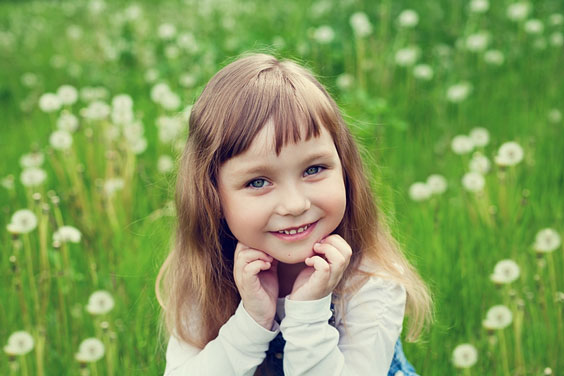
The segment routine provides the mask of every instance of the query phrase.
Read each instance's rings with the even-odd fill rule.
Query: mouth
[[[296,227],[284,229],[282,230],[274,231],[270,232],[277,237],[284,240],[296,241],[308,237],[315,227],[318,221],[311,223],[307,224]]]

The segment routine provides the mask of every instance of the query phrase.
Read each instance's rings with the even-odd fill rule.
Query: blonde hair
[[[178,219],[173,248],[161,268],[156,283],[157,298],[164,310],[165,322],[169,332],[173,332],[183,341],[202,348],[217,335],[220,328],[234,313],[240,299],[232,274],[235,240],[221,215],[221,205],[217,189],[218,171],[223,162],[245,151],[269,119],[275,124],[275,145],[277,154],[288,141],[295,142],[301,138],[300,131],[305,124],[306,139],[319,135],[322,125],[331,134],[342,163],[347,203],[343,220],[335,231],[349,243],[353,250],[351,261],[335,292],[337,296],[345,296],[359,288],[362,283],[349,283],[353,276],[363,276],[362,281],[374,274],[360,271],[361,260],[371,260],[381,267],[386,277],[403,285],[407,292],[407,313],[409,317],[408,340],[416,340],[426,323],[432,320],[431,299],[428,289],[415,270],[403,255],[397,243],[391,235],[383,215],[378,211],[358,148],[334,101],[325,89],[308,70],[291,61],[280,61],[270,55],[254,54],[239,59],[225,66],[211,79],[194,105],[189,120],[189,136],[181,159],[176,188],[176,203]]]

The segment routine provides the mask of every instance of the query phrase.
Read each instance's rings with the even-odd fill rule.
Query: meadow
[[[154,293],[155,277],[170,247],[175,224],[174,189],[177,160],[185,142],[191,105],[214,73],[243,52],[254,51],[295,59],[310,68],[336,99],[362,148],[378,201],[406,254],[430,286],[434,297],[435,321],[417,343],[403,342],[407,356],[421,375],[564,375],[564,249],[560,240],[564,232],[564,3],[555,0],[521,1],[318,0],[271,2],[229,0],[105,1],[0,1],[0,156],[0,245],[0,375],[154,375],[164,373],[166,338],[159,330],[160,308]]]

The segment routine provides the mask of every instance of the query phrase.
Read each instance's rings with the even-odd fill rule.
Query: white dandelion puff
[[[75,355],[76,360],[82,363],[87,363],[96,362],[104,356],[105,350],[104,344],[99,339],[95,338],[89,338],[82,341],[79,346],[79,351]]]
[[[482,191],[485,185],[485,178],[480,173],[474,172],[468,172],[463,176],[462,180],[462,184],[465,189],[471,192],[477,192]]]
[[[53,235],[53,241],[60,242],[64,242],[79,243],[81,239],[81,232],[76,228],[72,226],[61,226]]]
[[[489,159],[485,156],[482,154],[478,152],[477,152],[473,154],[472,158],[469,163],[469,170],[475,172],[479,173],[483,175],[488,173],[490,171],[491,167],[491,163]]]
[[[113,309],[114,305],[114,300],[110,293],[104,290],[101,290],[93,292],[89,298],[86,309],[90,314],[97,315],[101,315],[105,314],[109,312]]]
[[[104,191],[106,195],[111,197],[112,196],[118,191],[123,189],[124,185],[124,180],[121,178],[111,178],[107,180],[106,180],[104,184]]]
[[[561,238],[559,234],[554,229],[550,228],[546,228],[541,230],[536,234],[535,241],[533,248],[536,252],[543,253],[548,253],[552,252],[560,247],[561,243]]]
[[[521,162],[524,156],[524,152],[522,148],[518,143],[514,142],[506,142],[501,145],[499,149],[497,154],[494,159],[497,165],[505,167],[506,166],[512,166],[517,164]]]
[[[469,5],[469,8],[470,12],[475,13],[484,13],[488,11],[489,9],[489,1],[485,0],[472,0]]]
[[[354,83],[354,79],[352,75],[347,73],[343,73],[337,77],[336,84],[338,88],[342,90],[346,90],[350,89],[353,85]]]
[[[58,130],[53,132],[50,136],[49,141],[51,145],[54,149],[63,151],[69,149],[72,145],[73,141],[72,136],[69,132],[62,130]]]
[[[484,54],[484,60],[487,64],[499,66],[503,64],[505,60],[504,54],[500,51],[498,50],[493,49],[486,51]]]
[[[490,36],[488,32],[484,31],[479,32],[474,34],[469,35],[466,39],[465,43],[466,49],[473,52],[477,52],[484,51],[488,45],[490,40]]]
[[[169,40],[173,39],[176,35],[176,28],[174,24],[168,23],[164,23],[160,25],[159,25],[157,33],[158,33],[159,38],[163,39],[164,40]]]
[[[60,109],[62,105],[61,101],[59,97],[59,96],[53,93],[44,93],[39,99],[39,106],[42,111],[48,113],[56,111]]]
[[[159,172],[163,174],[165,174],[173,170],[174,166],[174,162],[172,158],[168,155],[161,155],[158,160],[157,167]]]
[[[180,85],[181,85],[186,88],[190,88],[194,87],[197,81],[196,77],[192,74],[188,73],[185,73],[180,76],[179,81]]]
[[[431,197],[432,193],[432,191],[430,187],[425,183],[420,182],[416,182],[411,185],[409,189],[409,195],[412,200],[418,202],[426,200]]]
[[[540,34],[544,31],[544,26],[542,22],[540,20],[536,19],[530,19],[525,22],[524,27],[526,33],[535,35]]]
[[[23,234],[28,233],[34,230],[37,226],[38,221],[36,215],[30,210],[26,209],[22,209],[17,211],[12,215],[10,225],[9,223],[10,228],[9,231],[14,233]]]
[[[1,180],[0,178],[0,185],[6,189],[8,190],[12,190],[15,188],[14,181],[14,177],[13,175],[9,175],[5,177],[4,176]]]
[[[67,111],[63,111],[60,115],[57,120],[57,129],[65,131],[71,133],[75,132],[78,128],[79,122],[77,117],[73,114]]]
[[[557,109],[553,109],[549,111],[548,116],[548,120],[552,123],[557,123],[561,122],[562,118],[562,113]]]
[[[550,44],[555,47],[561,47],[563,44],[564,46],[564,34],[563,34],[560,32],[555,32],[551,34],[549,38]]]
[[[105,101],[97,100],[90,103],[87,107],[80,110],[80,115],[85,118],[89,120],[102,120],[106,118],[110,115],[111,110],[109,105]]]
[[[470,132],[470,138],[471,138],[474,145],[478,147],[482,147],[486,146],[489,142],[490,138],[489,132],[487,129],[480,127],[475,127],[477,128],[473,128]]]
[[[74,87],[70,85],[63,85],[59,87],[57,91],[57,95],[63,105],[73,105],[78,99],[78,90]]]
[[[43,184],[47,177],[46,171],[41,168],[37,167],[28,167],[23,170],[20,176],[20,180],[23,186],[28,187],[35,187]]]
[[[28,153],[21,156],[19,161],[22,168],[37,167],[41,167],[44,162],[44,154],[40,152],[30,152],[32,153]]]
[[[510,259],[505,259],[507,260],[502,260],[497,263],[494,268],[494,271],[490,278],[494,283],[501,284],[508,284],[514,281],[519,277],[520,273],[520,269],[517,263]]]
[[[492,307],[487,311],[486,318],[487,322],[491,324],[494,329],[504,329],[512,323],[513,315],[510,309],[503,305],[497,305]]]
[[[549,24],[552,26],[559,26],[563,24],[564,24],[564,17],[562,14],[558,13],[554,13],[549,16]]]
[[[521,21],[527,18],[530,12],[531,8],[528,2],[517,2],[510,4],[507,8],[506,14],[509,19],[513,21]]]
[[[372,25],[367,15],[363,12],[357,12],[350,16],[350,24],[353,30],[354,34],[358,37],[366,37],[372,33]]]
[[[434,71],[433,71],[432,67],[426,64],[419,64],[414,67],[413,72],[414,77],[421,80],[427,81],[432,79],[434,75]]]
[[[399,14],[397,21],[399,26],[403,28],[412,28],[416,26],[419,22],[419,17],[417,12],[413,10],[409,9],[406,9]]]
[[[451,148],[454,153],[461,155],[470,153],[474,148],[474,143],[471,137],[464,135],[457,135],[452,139],[451,144]]]
[[[7,344],[4,348],[5,353],[9,355],[15,356],[24,355],[30,352],[34,347],[34,341],[33,336],[29,333],[25,331],[16,331],[9,336]]]
[[[473,345],[469,344],[461,344],[456,346],[453,352],[452,357],[452,361],[456,368],[468,368],[473,366],[477,362],[478,358],[478,354],[477,350]]]
[[[396,65],[404,67],[411,66],[415,64],[420,54],[419,48],[415,46],[408,46],[410,47],[403,48],[397,51],[394,58]]]
[[[446,93],[447,100],[453,103],[458,103],[464,101],[470,94],[472,90],[472,85],[467,82],[463,82],[450,86],[447,90],[447,95]]]
[[[432,194],[441,194],[445,192],[448,186],[446,178],[444,176],[437,174],[433,174],[428,177],[426,183],[427,185],[430,189]]]
[[[131,109],[133,106],[133,101],[130,95],[126,94],[118,94],[112,98],[112,108],[124,108]]]
[[[334,31],[330,26],[326,25],[322,25],[314,30],[313,37],[318,43],[323,44],[327,44],[333,41],[335,36],[335,32]]]

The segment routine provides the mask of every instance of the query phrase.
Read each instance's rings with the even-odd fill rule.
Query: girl
[[[357,375],[416,374],[404,356],[399,339],[405,310],[411,315],[408,339],[415,339],[430,316],[431,301],[426,286],[398,248],[375,205],[359,152],[335,102],[309,71],[290,61],[280,61],[269,55],[258,54],[244,57],[226,66],[212,78],[193,107],[189,122],[189,136],[181,161],[177,183],[176,201],[178,216],[175,246],[164,263],[157,279],[157,296],[165,311],[167,327],[172,334],[168,343],[165,375]]]

